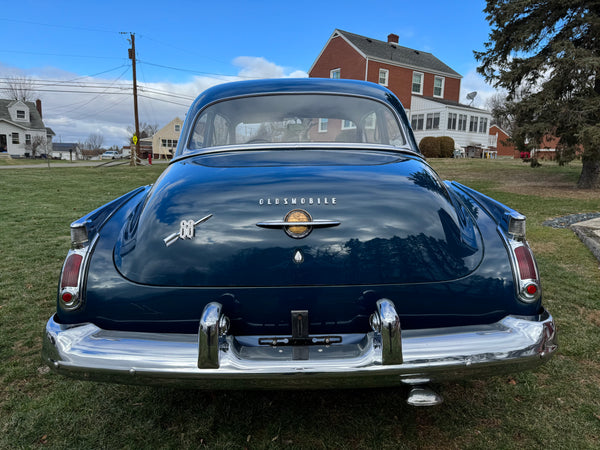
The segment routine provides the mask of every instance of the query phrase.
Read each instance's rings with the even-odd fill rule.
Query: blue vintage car
[[[372,83],[344,80],[302,79],[228,83],[208,89],[197,98],[186,117],[175,158],[153,186],[139,187],[71,224],[71,246],[60,277],[56,313],[46,324],[43,347],[44,362],[59,373],[77,378],[127,383],[164,384],[213,389],[408,386],[410,404],[423,405],[438,404],[442,398],[428,387],[431,382],[531,369],[548,359],[557,348],[554,320],[542,305],[538,268],[525,237],[525,216],[459,183],[442,181],[420,154],[400,101],[388,90]]]

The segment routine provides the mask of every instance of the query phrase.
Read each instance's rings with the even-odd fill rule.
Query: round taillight
[[[527,286],[526,290],[528,294],[533,296],[534,295],[537,293],[537,286],[536,286],[532,284],[528,286]]]
[[[72,302],[73,298],[73,297],[72,293],[68,292],[63,292],[61,296],[61,300],[62,298],[63,302],[68,303]]]

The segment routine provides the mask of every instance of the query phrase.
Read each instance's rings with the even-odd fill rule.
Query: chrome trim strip
[[[206,147],[199,149],[189,150],[184,154],[176,156],[171,160],[169,164],[193,157],[223,153],[235,151],[270,151],[275,150],[279,151],[294,150],[351,150],[374,151],[387,151],[416,157],[425,159],[422,154],[412,149],[408,145],[401,147],[397,147],[389,145],[364,143],[349,143],[307,142],[305,143],[273,143],[228,145],[215,147]]]
[[[219,345],[219,368],[198,369],[199,352],[197,335],[161,333],[124,332],[101,329],[92,324],[62,325],[51,318],[46,325],[42,354],[46,364],[59,373],[78,378],[134,384],[179,385],[190,387],[219,389],[266,388],[309,388],[395,386],[413,379],[439,381],[523,370],[536,367],[549,358],[557,349],[557,340],[553,318],[545,311],[541,316],[531,317],[508,316],[494,324],[435,329],[402,330],[403,364],[383,364],[381,341],[375,332],[342,336],[347,345],[310,346],[309,360],[295,362],[285,348],[253,345],[256,337],[226,337],[226,345]],[[209,324],[214,327],[214,312],[211,307]],[[208,347],[214,350],[214,340]]]
[[[264,228],[278,228],[300,226],[310,226],[316,228],[322,228],[339,226],[341,223],[340,221],[328,220],[316,220],[304,222],[287,222],[279,220],[272,221],[265,221],[257,223],[256,226]]]

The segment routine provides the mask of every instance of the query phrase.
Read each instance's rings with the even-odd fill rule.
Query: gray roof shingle
[[[14,124],[25,128],[34,129],[44,130],[46,128],[40,115],[36,107],[35,103],[31,102],[24,102],[29,109],[30,122],[14,122],[11,117],[8,108],[16,101],[5,99],[0,99],[0,120],[5,120]]]
[[[430,53],[421,51],[374,39],[337,29],[336,32],[344,37],[363,53],[368,57],[389,61],[397,64],[421,68],[428,71],[441,73],[461,78],[461,75]]]

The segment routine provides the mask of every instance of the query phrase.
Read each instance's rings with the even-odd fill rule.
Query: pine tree
[[[481,64],[477,69],[488,81],[507,90],[511,112],[517,120],[519,137],[539,143],[545,134],[560,137],[559,146],[562,155],[574,154],[580,151],[583,164],[578,186],[582,188],[600,188],[600,0],[488,0],[484,11],[492,30],[482,52],[474,52]]]

